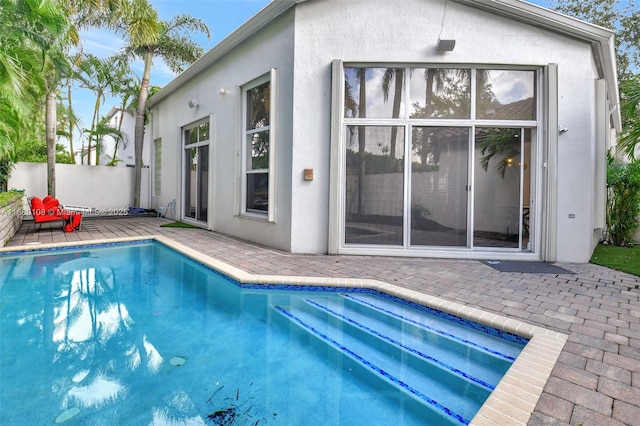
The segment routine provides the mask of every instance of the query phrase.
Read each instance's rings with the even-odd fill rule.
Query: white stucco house
[[[108,165],[115,156],[116,161],[114,166],[121,167],[134,167],[135,163],[134,150],[135,120],[134,114],[130,111],[124,110],[120,107],[114,106],[103,117],[105,124],[115,129],[121,130],[122,138],[116,142],[116,138],[111,135],[103,135],[100,141],[100,148],[99,165]],[[75,151],[76,164],[86,164],[88,157],[87,147],[83,147]],[[143,164],[149,167],[150,153],[150,145],[147,134],[145,134],[145,142],[143,146]],[[96,164],[96,148],[94,143],[91,147],[91,159],[90,164]]]
[[[613,32],[518,0],[274,0],[150,99],[151,121],[148,131],[152,144],[152,205],[161,206],[176,198],[180,218],[205,228],[296,253],[316,253],[588,262],[605,224],[605,153],[620,129]]]
[[[135,167],[135,161],[134,139],[135,133],[135,116],[133,112],[114,106],[109,111],[103,118],[107,125],[115,129],[119,129],[122,135],[121,139],[117,141],[112,135],[104,135],[101,141],[101,148],[100,165],[106,165],[115,157],[116,161],[115,166],[122,167]],[[143,164],[147,166],[149,165],[151,147],[146,133],[143,148]]]

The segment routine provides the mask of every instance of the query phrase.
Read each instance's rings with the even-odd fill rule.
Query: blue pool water
[[[270,425],[372,425],[465,424],[469,422],[525,345],[527,340],[369,290],[247,285],[240,285],[156,242],[145,242],[0,255],[0,424],[73,424]]]

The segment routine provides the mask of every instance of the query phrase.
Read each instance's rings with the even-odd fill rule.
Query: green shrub
[[[639,225],[638,218],[640,214],[640,159],[626,164],[610,159],[607,172],[608,195],[607,204],[607,227],[606,240],[617,246],[625,246],[634,243],[633,236]]]
[[[25,190],[10,189],[12,190],[10,190],[6,192],[0,192],[0,206],[4,206],[13,202],[16,200],[21,199],[24,195]]]

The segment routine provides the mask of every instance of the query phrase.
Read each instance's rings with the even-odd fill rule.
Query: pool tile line
[[[59,247],[69,247],[153,240],[161,243],[241,283],[286,284],[320,285],[330,287],[369,288],[467,319],[487,325],[521,336],[530,340],[516,360],[476,415],[471,421],[470,425],[527,425],[533,410],[526,412],[516,411],[508,416],[503,409],[504,404],[500,396],[505,392],[503,383],[518,383],[523,386],[530,385],[532,378],[542,385],[529,386],[531,391],[521,395],[525,406],[536,405],[550,374],[548,368],[540,368],[535,364],[525,364],[520,358],[534,350],[538,362],[545,361],[546,367],[555,364],[568,338],[566,334],[556,332],[437,297],[400,287],[376,279],[289,276],[255,275],[216,259],[162,235],[148,235],[88,241],[81,244],[77,242],[5,247],[0,252],[27,252]]]
[[[6,247],[0,248],[0,255],[4,256],[8,256],[28,253],[43,252],[52,252],[66,250],[86,248],[88,246],[116,246],[125,244],[150,242],[155,239],[152,237],[121,237],[123,238],[111,239],[99,239],[87,241],[81,241],[39,244],[31,244],[27,245]]]

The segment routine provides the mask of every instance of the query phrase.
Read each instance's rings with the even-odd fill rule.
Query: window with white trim
[[[161,178],[162,172],[161,163],[162,155],[162,138],[154,139],[154,196],[161,196]]]
[[[272,100],[272,80],[271,75],[266,75],[243,88],[243,137],[242,156],[243,160],[242,209],[243,213],[267,216],[272,221],[272,213],[269,209],[273,202],[272,186],[273,138],[272,125],[273,121]]]

